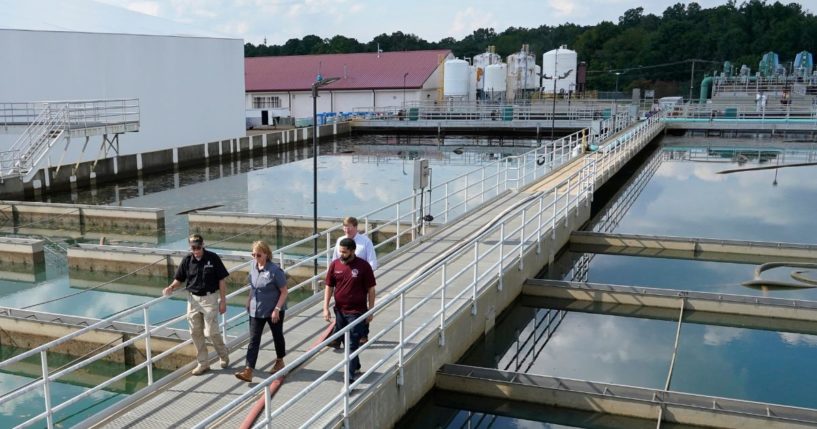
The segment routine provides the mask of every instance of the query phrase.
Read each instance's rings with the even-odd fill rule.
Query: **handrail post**
[[[464,213],[468,213],[468,194],[469,182],[468,178],[469,176],[467,173],[465,176],[464,201]]]
[[[524,233],[526,220],[526,211],[524,208],[522,211],[520,232],[519,255],[519,268],[518,266],[519,271],[522,271],[524,266],[523,259],[524,251],[525,237]]]
[[[479,241],[475,239],[474,246],[473,274],[472,295],[472,305],[471,314],[476,316],[477,312],[477,294],[478,272],[479,250]]]
[[[544,195],[541,195],[539,201],[539,206],[537,218],[537,254],[541,254],[542,242],[542,232],[541,234],[542,226],[542,215],[543,209]]]
[[[48,429],[53,429],[54,425],[50,391],[49,370],[48,366],[47,351],[45,350],[40,351],[43,383],[44,402]]]
[[[152,355],[151,332],[151,325],[149,319],[149,315],[148,306],[143,308],[144,323],[144,327],[146,335],[145,340],[145,344],[146,366],[148,381],[148,385],[153,385],[153,368]]]
[[[271,420],[271,396],[270,385],[266,385],[264,388],[264,395],[265,413],[266,429],[272,429]]]
[[[396,249],[400,249],[400,225],[401,221],[400,210],[400,204],[399,202],[395,205],[396,209]]]
[[[400,313],[399,336],[399,355],[397,385],[402,387],[404,384],[404,349],[405,321],[405,293],[400,293],[399,309]]]
[[[503,281],[503,277],[504,267],[503,269],[504,261],[504,253],[505,231],[505,222],[503,221],[500,225],[500,233],[499,250],[498,273],[498,291],[502,291],[504,286]]]
[[[444,347],[445,343],[445,331],[446,309],[446,295],[447,283],[446,268],[447,266],[444,262],[441,267],[441,305],[440,324],[439,345]]]
[[[349,419],[349,411],[350,375],[349,370],[351,366],[350,355],[350,332],[348,329],[344,334],[344,363],[343,367],[344,374],[343,378],[344,382],[343,412],[344,428],[350,428]]]
[[[481,170],[481,175],[482,175],[480,183],[481,183],[481,192],[480,190],[481,196],[481,203],[485,203],[485,168],[484,166]]]
[[[221,331],[222,339],[225,344],[227,343],[226,326],[227,321],[226,316],[226,310],[224,314],[220,314],[221,320],[221,324],[220,322],[221,327]]]
[[[326,232],[326,263],[327,269],[330,264],[333,256],[334,256],[332,251],[331,253],[331,234],[328,232]]]
[[[444,195],[445,193],[444,200],[444,223],[448,224],[449,204],[449,185],[447,181],[444,185]]]

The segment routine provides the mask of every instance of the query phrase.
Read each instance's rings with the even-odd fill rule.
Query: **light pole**
[[[315,236],[313,244],[314,256],[314,271],[313,275],[317,277],[318,271],[318,260],[317,256],[318,252],[318,233],[317,220],[318,216],[317,179],[317,173],[318,169],[317,164],[318,155],[317,134],[317,107],[318,89],[323,86],[327,85],[339,79],[335,77],[331,78],[323,78],[319,73],[316,80],[311,86],[313,102],[313,128],[312,132],[313,154],[313,235]]]
[[[406,79],[409,74],[409,72],[405,72],[403,76],[403,109],[405,112],[406,104]]]
[[[614,74],[616,75],[615,92],[617,98],[618,90],[619,77],[621,73],[622,72],[616,72]]]

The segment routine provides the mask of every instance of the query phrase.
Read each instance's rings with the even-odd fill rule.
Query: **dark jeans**
[[[354,326],[350,331],[350,336],[349,353],[355,352],[359,347],[360,338],[366,334],[367,328],[367,324],[363,322]],[[336,318],[335,326],[337,330],[341,330],[361,316],[361,314],[342,314],[336,307],[334,310]],[[354,357],[349,364],[348,371],[350,375],[350,378],[354,379],[355,372],[361,369],[359,357]]]
[[[263,318],[249,317],[250,341],[248,345],[246,360],[246,365],[251,368],[255,369],[256,362],[258,356],[260,343],[265,324],[269,324],[273,337],[276,354],[279,359],[285,357],[285,341],[283,333],[283,324],[285,312],[281,311],[278,323],[273,323],[271,317]]]

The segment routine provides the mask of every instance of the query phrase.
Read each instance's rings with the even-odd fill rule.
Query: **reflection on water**
[[[686,392],[811,408],[817,408],[817,399],[813,394],[813,386],[817,385],[817,375],[813,370],[814,355],[817,350],[817,336],[780,332],[773,332],[727,327],[684,324],[679,345],[679,351],[672,381],[671,389]]]
[[[778,141],[698,139],[664,137],[661,148],[645,160],[585,229],[592,231],[815,244],[817,223],[817,167],[787,168],[719,174],[723,170],[817,161],[817,148],[812,145],[788,145]],[[532,308],[516,303],[502,315],[495,327],[462,358],[461,363],[523,372],[663,389],[667,376],[678,322]],[[817,408],[817,403],[810,391],[816,381],[811,368],[817,336],[685,322],[682,327],[671,390],[804,407]],[[550,269],[549,277],[556,279],[810,300],[817,300],[817,290],[759,291],[741,286],[740,282],[751,279],[756,265],[575,253],[565,252]],[[623,428],[640,427],[638,421],[618,422],[590,417],[593,422],[552,417],[573,413],[567,410],[525,415],[523,403],[483,405],[492,401],[485,398],[463,397],[446,392],[431,393],[402,421],[403,427],[460,427],[488,422],[501,427],[607,427]],[[774,270],[765,278],[787,280],[791,270]],[[546,320],[561,320],[553,325]]]
[[[216,206],[218,211],[247,212],[278,214],[312,214],[312,145],[291,145],[251,156],[246,153],[180,170],[154,173],[66,193],[47,195],[43,201],[50,202],[160,208],[165,210],[165,231],[157,237],[141,238],[115,232],[103,234],[83,234],[79,231],[56,232],[35,224],[26,225],[27,229],[8,230],[12,236],[46,239],[46,268],[44,274],[4,275],[0,271],[0,292],[4,306],[89,317],[101,318],[141,304],[159,296],[168,279],[157,278],[135,284],[127,279],[107,284],[120,274],[98,274],[70,279],[66,266],[66,248],[78,242],[96,243],[104,237],[107,243],[178,249],[186,249],[187,216],[179,213],[198,208]],[[468,137],[439,139],[434,136],[346,136],[320,145],[318,207],[320,216],[336,217],[361,214],[411,194],[412,161],[422,157],[429,159],[433,172],[433,183],[439,183],[506,156],[525,152],[537,145],[536,140]],[[1,427],[14,425],[41,411],[41,395],[33,393],[13,405],[5,406],[0,422]],[[151,308],[149,317],[154,324],[183,313],[186,307],[184,299],[171,299]],[[27,374],[1,374],[0,382],[5,392],[32,379]],[[68,415],[84,407],[91,407],[85,415],[93,410],[93,403],[117,400],[122,393],[100,392],[93,400],[84,402],[69,411]],[[69,384],[56,384],[54,397],[72,397],[83,388]],[[228,306],[228,318],[245,311],[242,304]],[[306,298],[307,291],[291,294],[291,304]],[[227,333],[243,333],[247,328],[243,322]],[[142,323],[141,312],[124,321]],[[186,321],[173,325],[186,330]]]
[[[147,372],[143,370],[130,375],[124,379],[113,383],[105,389],[94,394],[87,400],[73,405],[55,414],[55,427],[70,427],[104,408],[147,385]],[[108,362],[95,362],[50,384],[52,404],[59,404],[125,371],[128,367],[123,364]],[[41,388],[8,402],[4,403],[0,409],[0,426],[5,427],[15,426],[41,413],[45,410]],[[4,369],[0,375],[0,386],[4,386],[1,393],[6,393],[25,385],[40,377],[42,372],[39,356],[34,356]],[[75,363],[75,358],[57,353],[47,353],[50,373]],[[0,347],[0,360],[4,360],[23,351],[6,345]],[[158,380],[168,374],[167,370],[153,369],[154,380]],[[34,427],[43,427],[43,423]]]
[[[449,429],[472,428],[527,428],[560,429],[578,428],[587,429],[656,429],[656,421],[608,415],[522,402],[516,402],[441,391],[433,391],[427,395],[397,423],[396,428],[405,429],[445,428]],[[691,426],[662,422],[661,427],[668,429],[697,429]]]
[[[546,309],[536,309],[517,303],[503,314],[502,320],[483,340],[473,347],[459,363],[526,373],[588,380],[653,388],[663,388],[674,344],[675,324],[671,322],[571,312],[566,314],[558,325],[553,325],[549,334],[542,335],[546,325],[541,322],[565,313]]]

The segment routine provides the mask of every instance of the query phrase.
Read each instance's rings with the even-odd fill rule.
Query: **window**
[[[281,101],[279,96],[253,96],[253,109],[281,108]]]

